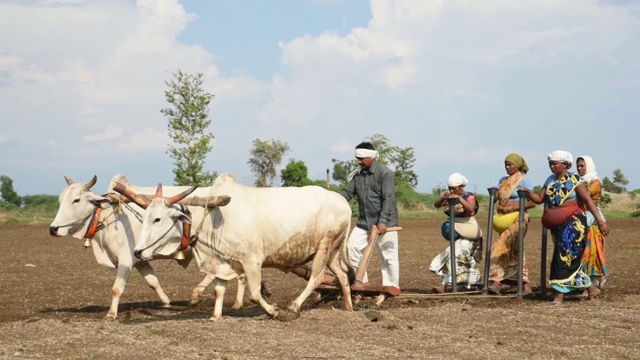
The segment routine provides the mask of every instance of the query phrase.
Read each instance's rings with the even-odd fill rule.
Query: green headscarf
[[[529,171],[529,169],[526,162],[522,156],[516,153],[511,153],[505,158],[505,162],[508,162],[513,164],[517,166],[519,170],[520,171],[525,174]]]

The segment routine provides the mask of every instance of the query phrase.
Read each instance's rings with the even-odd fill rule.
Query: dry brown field
[[[213,289],[206,289],[207,299],[197,307],[188,307],[191,290],[203,277],[194,264],[184,270],[171,260],[152,263],[164,289],[174,302],[171,308],[161,308],[159,300],[138,273],[133,273],[121,299],[118,320],[103,321],[110,302],[115,270],[97,265],[90,249],[85,249],[78,239],[49,237],[46,225],[6,225],[0,228],[0,243],[3,249],[0,267],[0,359],[349,359],[353,358],[422,359],[638,359],[640,355],[639,219],[610,220],[611,234],[607,240],[608,265],[613,275],[602,297],[594,300],[568,299],[562,306],[552,306],[546,294],[520,299],[516,297],[485,297],[469,294],[452,297],[428,296],[441,279],[427,270],[431,259],[448,245],[438,232],[442,219],[401,220],[400,248],[402,296],[386,300],[379,308],[369,298],[360,303],[353,312],[342,311],[342,302],[328,296],[318,303],[306,302],[299,318],[288,323],[268,318],[257,305],[248,303],[243,310],[230,309],[235,291],[235,283],[228,288],[222,320],[211,321]],[[271,269],[264,269],[264,279],[273,296],[267,300],[284,308],[304,287],[303,279]],[[525,250],[534,287],[540,284],[541,227],[539,219],[533,219],[525,241]],[[378,259],[375,254],[369,269],[371,283],[380,283]],[[480,219],[485,230],[487,219]]]

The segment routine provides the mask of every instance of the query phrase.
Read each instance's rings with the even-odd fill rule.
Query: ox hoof
[[[195,297],[190,300],[189,306],[194,307],[198,305],[204,301],[204,297]]]
[[[209,318],[209,321],[216,322],[220,320],[222,318],[218,317],[215,317],[213,316]]]
[[[296,319],[299,318],[300,314],[295,312],[287,311],[280,311],[277,317],[278,320],[285,322],[291,321]]]
[[[237,309],[235,310],[241,309],[243,308],[243,304],[241,303],[235,303],[230,307],[233,309]]]
[[[165,304],[162,304],[161,307],[164,308],[170,308],[171,306],[171,304],[169,303]]]
[[[105,321],[114,321],[116,320],[116,316],[108,314],[109,315],[107,315],[102,319]]]

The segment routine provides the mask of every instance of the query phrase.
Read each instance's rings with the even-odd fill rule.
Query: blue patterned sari
[[[591,281],[581,265],[581,259],[586,246],[587,224],[586,216],[581,210],[572,215],[558,227],[549,229],[554,243],[554,249],[550,271],[550,284],[557,292],[566,293],[576,290],[591,287]],[[565,200],[576,197],[574,188],[585,181],[577,174],[570,173],[558,180],[553,180],[546,185],[546,203],[548,209],[566,206],[577,206],[564,204]]]

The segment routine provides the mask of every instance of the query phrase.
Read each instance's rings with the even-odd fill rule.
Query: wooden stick
[[[358,268],[358,271],[356,275],[356,283],[363,283],[364,274],[366,273],[368,265],[372,252],[374,244],[379,234],[377,226],[373,225],[371,229],[369,238],[368,243],[363,252],[363,256]],[[399,226],[387,228],[387,231],[399,231],[403,229]]]

